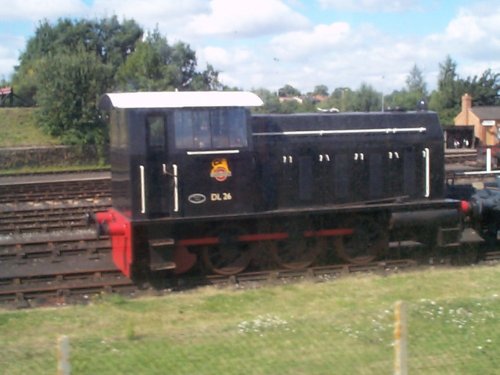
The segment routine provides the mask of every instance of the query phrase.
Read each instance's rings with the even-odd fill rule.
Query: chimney
[[[472,105],[472,97],[467,93],[465,93],[462,97],[462,112],[464,115],[464,121],[465,125],[469,125],[469,110],[471,109]]]

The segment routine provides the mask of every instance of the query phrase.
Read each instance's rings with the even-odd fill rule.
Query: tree
[[[355,93],[353,104],[353,110],[358,111],[366,112],[375,111],[381,111],[381,99],[382,93],[377,92],[372,86],[365,83],[363,83],[360,87]]]
[[[278,96],[281,97],[291,97],[300,96],[301,94],[299,90],[288,84],[286,84],[286,85],[278,90]]]
[[[199,73],[195,72],[192,80],[190,84],[190,89],[197,91],[203,91],[220,90],[227,88],[219,82],[218,78],[219,72],[215,70],[211,64],[207,64],[206,68],[203,72]]]
[[[402,109],[415,110],[418,103],[422,100],[428,101],[428,94],[425,82],[421,71],[416,64],[415,64],[409,73],[406,79],[406,87],[401,90],[395,90],[394,92],[387,96],[386,102],[389,107],[395,109]]]
[[[119,67],[123,65],[128,57],[134,52],[137,42],[141,40],[144,32],[140,26],[133,20],[124,20],[120,23],[115,15],[114,17],[106,18],[94,23],[96,39],[95,48],[96,52],[100,57],[103,63],[110,64],[113,68],[113,76]]]
[[[165,38],[156,30],[142,42],[142,30],[133,20],[120,22],[114,16],[97,21],[60,19],[54,26],[45,21],[41,23],[22,54],[14,76],[16,90],[21,91],[22,96],[35,99],[38,106],[38,117],[41,124],[50,134],[60,137],[64,143],[74,144],[103,143],[107,137],[107,132],[99,116],[97,105],[99,97],[105,92],[119,88],[124,90],[222,89],[218,81],[218,73],[210,64],[204,72],[196,72],[196,54],[187,44],[179,42],[172,46],[168,45]]]
[[[36,95],[39,85],[37,74],[42,60],[47,56],[57,54],[64,50],[67,53],[72,53],[78,49],[82,49],[95,55],[103,63],[111,67],[109,74],[110,78],[114,77],[115,73],[134,50],[136,42],[142,38],[143,31],[134,20],[124,20],[121,24],[115,16],[98,20],[82,20],[60,19],[53,26],[46,20],[41,22],[35,32],[35,36],[28,40],[25,51],[20,54],[20,64],[16,66],[13,78],[13,84],[20,96],[26,99],[33,100]]]
[[[471,95],[476,106],[491,106],[500,105],[500,73],[494,73],[488,68],[481,76],[468,77],[463,83],[463,90]]]
[[[461,96],[463,93],[463,85],[456,71],[457,65],[451,58],[450,56],[447,56],[444,62],[439,64],[440,72],[439,70],[437,90],[432,93],[430,100],[429,108],[438,112],[442,124],[452,124],[455,116],[459,113],[460,109]]]
[[[337,87],[332,93],[326,104],[330,106],[327,108],[338,108],[341,112],[350,111],[354,110],[354,97],[355,92],[347,87]]]
[[[281,113],[281,105],[278,98],[277,94],[272,92],[267,89],[262,88],[252,91],[261,98],[264,103],[264,106],[254,108],[253,110],[258,113]]]
[[[38,121],[51,135],[59,137],[65,144],[103,144],[107,138],[107,130],[99,116],[97,105],[99,94],[105,91],[110,84],[110,73],[112,66],[104,63],[92,52],[88,52],[85,47],[81,45],[74,51],[67,51],[61,50],[55,53],[51,53],[39,62],[37,77],[39,85],[37,92],[36,99],[39,107],[36,112]]]
[[[325,85],[318,85],[316,86],[315,86],[314,90],[312,93],[312,95],[329,96],[329,91],[327,86]]]
[[[206,90],[223,88],[218,81],[218,72],[209,64],[206,70],[200,73],[196,71],[197,62],[195,53],[187,44],[179,42],[170,47],[166,38],[161,35],[158,30],[156,30],[147,36],[145,40],[137,43],[135,50],[117,72],[116,81],[117,87],[122,90],[147,90],[151,91],[164,90],[184,90],[201,89]]]
[[[426,97],[428,93],[427,92],[426,84],[424,80],[423,75],[421,71],[415,63],[406,79],[406,88],[409,93],[414,93],[418,94],[421,98]]]

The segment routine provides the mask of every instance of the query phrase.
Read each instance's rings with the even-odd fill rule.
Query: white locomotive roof
[[[143,92],[111,93],[105,94],[101,100],[101,105],[110,106],[117,108],[174,108],[197,107],[251,107],[264,105],[262,101],[256,94],[250,92],[236,91],[186,91],[182,92]]]

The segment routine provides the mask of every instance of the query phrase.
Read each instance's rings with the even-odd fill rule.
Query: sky
[[[147,33],[157,28],[170,44],[180,41],[188,44],[196,53],[199,70],[204,70],[209,63],[219,72],[220,81],[227,86],[248,90],[264,88],[275,92],[288,83],[304,93],[312,91],[318,85],[326,85],[330,91],[342,87],[357,89],[363,84],[369,84],[377,90],[387,93],[404,88],[407,76],[415,65],[421,70],[429,90],[435,89],[440,65],[449,56],[456,62],[458,75],[463,78],[480,75],[487,69],[500,74],[500,1],[494,0],[218,0],[0,0],[0,79],[9,79],[27,42],[33,35],[41,20],[45,19],[55,24],[59,18],[85,19],[99,19],[115,15],[120,19],[134,19]]]

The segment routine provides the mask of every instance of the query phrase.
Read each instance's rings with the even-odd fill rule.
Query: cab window
[[[241,148],[248,146],[247,134],[246,111],[242,108],[218,108],[214,109],[192,109],[178,110],[174,113],[175,141],[175,148],[180,149],[198,150],[211,149]]]
[[[146,119],[148,131],[148,143],[150,147],[157,148],[163,148],[165,144],[165,136],[164,117],[160,115],[150,115]]]

